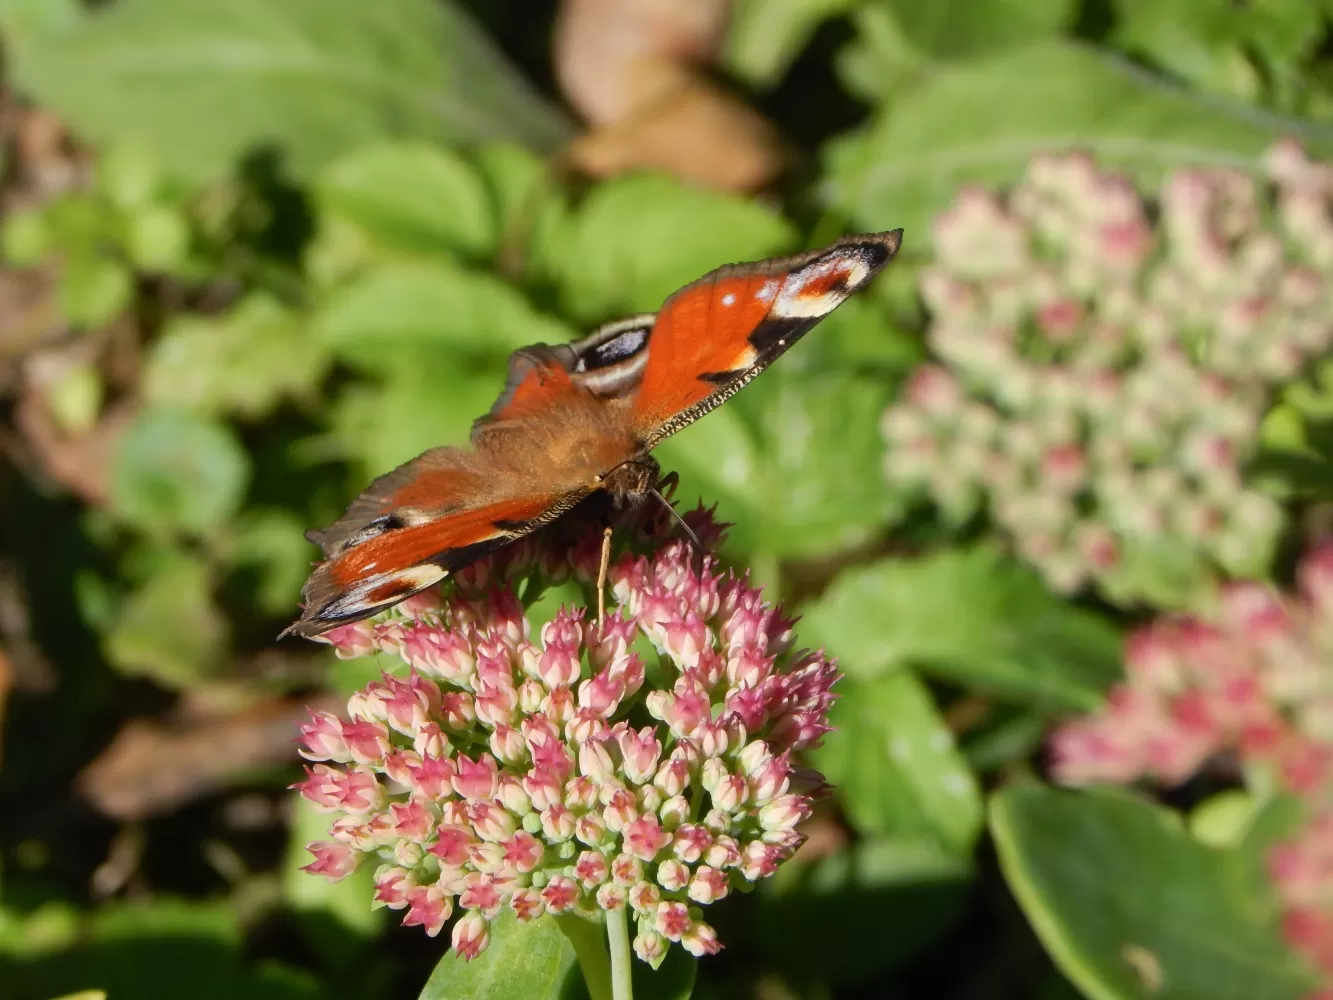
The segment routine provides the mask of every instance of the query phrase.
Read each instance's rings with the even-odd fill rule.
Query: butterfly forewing
[[[647,344],[647,358],[633,404],[635,427],[649,448],[721,403],[775,360],[815,325],[883,269],[900,246],[901,230],[846,238],[823,250],[756,264],[724,266],[672,295],[659,312]]]
[[[474,424],[470,449],[437,448],[377,479],[333,526],[308,535],[326,555],[303,588],[304,612],[288,632],[308,636],[370,616],[442,581],[447,575],[553,520],[599,489],[632,497],[645,486],[624,470],[657,470],[647,454],[659,441],[714,408],[758,374],[818,322],[878,273],[899,249],[901,230],[844,238],[826,249],[791,257],[722,267],[670,296],[659,312],[607,324],[583,339],[564,345],[534,345],[511,356],[505,388],[489,413]]]

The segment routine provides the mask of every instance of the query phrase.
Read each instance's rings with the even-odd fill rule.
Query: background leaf
[[[831,715],[835,730],[813,756],[818,768],[837,789],[840,800],[856,828],[864,833],[891,837],[928,838],[960,856],[968,854],[984,822],[979,788],[936,708],[929,692],[913,674],[905,670],[866,682],[845,679],[838,686],[840,698]]]
[[[1254,167],[1259,153],[1283,134],[1300,134],[1317,152],[1333,146],[1333,132],[1195,96],[1099,52],[1068,42],[1051,40],[932,70],[888,105],[868,128],[832,144],[828,164],[830,199],[865,230],[904,226],[909,241],[928,232],[930,216],[947,206],[959,186],[971,183],[1006,184],[1015,181],[1033,154],[1077,146],[1095,154],[1104,167],[1122,167],[1150,184],[1170,169],[1187,163]]]
[[[127,430],[115,453],[111,475],[111,504],[117,516],[150,532],[175,530],[202,534],[219,526],[234,513],[244,493],[249,473],[249,459],[233,432],[225,425],[173,408],[152,408],[142,411]]]
[[[316,178],[315,194],[323,219],[355,225],[366,237],[384,247],[430,254],[459,252],[478,257],[492,251],[497,238],[497,220],[492,213],[482,179],[471,165],[455,153],[421,141],[401,141],[361,147],[331,164]]]
[[[573,949],[551,916],[521,925],[507,908],[491,925],[491,940],[486,952],[472,961],[463,961],[451,950],[441,959],[420,995],[419,1000],[558,1000],[567,996],[578,976]]]
[[[667,295],[715,267],[731,262],[760,259],[781,252],[794,243],[794,229],[786,219],[754,202],[690,187],[661,175],[643,175],[614,180],[593,189],[550,252],[558,255],[543,262],[560,283],[563,304],[570,313],[587,323],[639,311],[656,311]]]
[[[1009,788],[991,800],[991,824],[1003,870],[1027,916],[1060,969],[1094,1000],[1126,1000],[1130,998],[1245,1000],[1297,998],[1312,987],[1310,982],[1275,933],[1275,907],[1263,884],[1241,853],[1208,848],[1191,838],[1172,814],[1122,793],[1076,793],[1035,786]]]
[[[268,147],[278,150],[296,172],[305,174],[362,141],[401,134],[439,141],[507,138],[547,148],[564,136],[563,122],[523,82],[461,11],[443,0],[384,0],[371,4],[342,0],[126,0],[65,24],[38,23],[11,15],[3,20],[20,85],[93,141],[137,140],[174,174],[206,182],[224,176],[239,158]]]
[[[742,550],[789,556],[807,556],[862,544],[900,510],[895,498],[884,489],[880,468],[882,445],[875,422],[890,394],[882,380],[839,373],[808,374],[795,369],[800,353],[815,350],[804,342],[759,380],[707,417],[663,444],[656,453],[665,467],[681,472],[683,497],[692,504],[696,492],[719,504],[720,517],[735,523],[729,537]]]
[[[1017,698],[1036,699],[1050,707],[1090,709],[1100,704],[1103,689],[1120,675],[1120,643],[1116,630],[1102,618],[1073,607],[1053,596],[1033,573],[986,547],[944,551],[913,560],[886,560],[845,571],[819,599],[806,606],[803,632],[839,656],[844,670],[856,677],[870,677],[914,665]]]
[[[913,0],[875,0],[876,5],[887,9],[896,20],[903,35],[919,50],[937,57],[958,57],[1004,48],[1031,41],[1043,35],[1054,34],[1073,20],[1078,5],[1070,0],[969,0],[965,2],[918,3]]]

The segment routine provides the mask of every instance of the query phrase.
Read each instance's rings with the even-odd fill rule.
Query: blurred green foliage
[[[700,966],[693,996],[792,996],[968,996],[967,968],[990,969],[1018,935],[1035,935],[1048,950],[986,996],[1296,997],[1309,983],[1276,939],[1253,844],[1201,844],[1166,810],[1126,796],[1058,794],[1031,782],[1044,726],[1058,713],[1091,709],[1118,672],[1124,615],[1059,599],[971,525],[945,525],[884,486],[879,415],[921,353],[913,269],[929,256],[931,219],[965,183],[1011,183],[1034,152],[1077,145],[1147,181],[1180,164],[1250,165],[1276,136],[1297,135],[1316,153],[1333,153],[1330,1],[1124,0],[1108,4],[1067,0],[739,0],[723,67],[800,145],[801,164],[775,196],[742,199],[653,174],[571,183],[549,158],[575,130],[540,66],[514,65],[508,53],[546,49],[552,11],[427,0],[114,0],[86,9],[72,0],[10,0],[0,6],[9,83],[97,150],[87,181],[6,212],[2,252],[12,269],[55,266],[54,301],[62,336],[91,338],[117,322],[132,328],[140,356],[131,384],[86,361],[46,388],[45,403],[68,433],[88,432],[121,401],[134,408],[108,459],[105,504],[77,504],[44,485],[10,482],[6,568],[27,583],[36,640],[56,671],[56,690],[11,701],[0,802],[25,821],[0,839],[0,994],[30,1000],[100,988],[112,999],[386,997],[578,996],[572,951],[553,923],[501,927],[484,958],[464,967],[416,930],[398,931],[370,906],[366,872],[334,887],[296,871],[323,824],[280,792],[293,771],[236,778],[284,805],[274,842],[249,844],[201,805],[151,821],[144,874],[125,900],[95,900],[86,885],[111,848],[105,823],[67,816],[74,776],[128,718],[233,683],[260,695],[356,686],[327,656],[273,649],[315,554],[301,532],[332,519],[370,478],[436,444],[459,442],[499,392],[508,353],[531,342],[564,342],[599,321],[656,308],[666,294],[719,264],[796,250],[848,229],[906,228],[904,260],[751,388],[660,449],[687,505],[700,496],[734,524],[726,553],[805,614],[796,634],[843,657],[839,729],[811,759],[830,779],[841,835],[721,917],[726,957]],[[1303,509],[1333,499],[1333,369],[1327,363],[1287,389],[1265,428],[1268,450],[1254,472]],[[976,887],[1001,883],[984,859],[986,799],[1000,870],[1032,930],[976,901]],[[694,964],[641,986],[642,996],[690,996]]]

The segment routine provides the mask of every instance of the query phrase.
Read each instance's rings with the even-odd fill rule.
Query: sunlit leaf
[[[418,1000],[558,1000],[565,995],[568,981],[578,977],[573,949],[551,916],[529,923],[519,923],[506,908],[491,925],[489,948],[474,960],[464,961],[451,950],[437,964]]]
[[[905,671],[864,683],[846,678],[838,687],[840,698],[830,717],[835,730],[813,756],[818,767],[835,789],[852,823],[863,833],[881,836],[929,839],[963,857],[969,852],[984,822],[979,787],[937,710],[929,692],[912,673]]]
[[[563,303],[570,312],[586,321],[657,309],[668,294],[712,269],[726,263],[763,258],[790,248],[794,238],[793,227],[784,218],[752,201],[698,189],[656,174],[613,180],[595,188],[580,207],[561,240],[552,243],[551,252],[560,256],[546,263],[560,279]]]
[[[234,433],[225,425],[178,409],[150,408],[143,411],[128,428],[115,453],[111,473],[110,488],[112,509],[124,520],[153,533],[174,530],[201,533],[217,527],[235,512],[244,493],[250,470],[248,457]]]
[[[1103,689],[1120,674],[1120,645],[1116,630],[1102,618],[1071,606],[1050,593],[1033,573],[986,547],[963,550],[944,550],[916,559],[888,559],[844,571],[820,598],[806,607],[802,630],[804,640],[822,643],[842,659],[844,671],[859,677],[872,677],[908,666],[916,666],[1018,698],[1033,699],[1050,707],[1091,709],[1100,703]]]
[[[420,141],[402,141],[361,147],[334,162],[321,172],[314,187],[319,209],[359,228],[369,239],[386,248],[429,254],[459,252],[477,257],[492,251],[497,235],[497,220],[487,202],[487,193],[476,170],[457,153]]]
[[[937,66],[894,96],[871,125],[833,144],[828,160],[828,195],[863,228],[905,227],[907,244],[928,234],[931,217],[949,204],[961,184],[1003,185],[1015,181],[1030,158],[1043,151],[1083,148],[1111,168],[1123,168],[1150,185],[1172,168],[1187,165],[1218,164],[1254,168],[1263,149],[1282,135],[1300,135],[1317,152],[1333,147],[1333,130],[1253,113],[1250,109],[1212,98],[1206,100],[1087,47],[1051,40],[980,58]]]
[[[148,677],[169,688],[188,688],[217,673],[223,665],[228,639],[228,623],[213,599],[211,573],[202,561],[180,555],[160,567],[127,596],[105,641],[107,657],[123,673]]]
[[[1311,978],[1277,936],[1275,904],[1261,871],[1240,851],[1206,847],[1187,833],[1174,814],[1123,793],[1076,793],[1032,785],[1005,789],[992,800],[991,825],[1005,877],[1033,927],[1061,971],[1089,997],[1099,1000],[1194,1000],[1203,996],[1215,1000],[1295,999],[1312,989]]]
[[[35,17],[26,7],[0,8],[11,64],[19,85],[93,141],[135,142],[152,153],[169,171],[200,182],[220,178],[244,155],[276,149],[297,172],[306,173],[363,141],[404,135],[442,142],[506,138],[542,147],[558,143],[566,125],[517,75],[486,37],[457,6],[440,0],[235,0],[123,0],[74,19]]]
[[[263,417],[286,397],[309,397],[329,365],[329,353],[322,343],[309,336],[304,319],[265,294],[255,293],[240,301],[227,312],[215,317],[181,315],[174,318],[150,348],[143,377],[145,395],[152,403],[249,418]]]

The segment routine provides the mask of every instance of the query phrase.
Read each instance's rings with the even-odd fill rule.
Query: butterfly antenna
[[[674,507],[662,494],[656,487],[650,487],[649,491],[676,520],[693,542],[695,547],[703,555],[703,546],[697,535]]]

